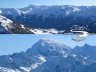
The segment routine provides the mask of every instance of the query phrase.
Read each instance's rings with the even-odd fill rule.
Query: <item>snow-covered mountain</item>
[[[23,26],[25,25],[20,24],[16,24],[11,20],[5,17],[0,15],[0,33],[4,34],[5,33],[31,33],[31,31],[27,29],[28,28]]]
[[[55,42],[56,41],[44,40],[44,39],[39,40],[35,45],[33,45],[33,48],[31,48],[31,49],[27,50],[27,53],[29,53],[32,52],[31,57],[32,55],[39,55],[42,54],[46,56],[51,56],[52,55],[53,56],[65,55],[66,54],[66,52],[68,53],[71,50],[71,48],[69,48],[68,46],[62,44],[59,44],[58,42]],[[65,51],[67,51],[65,52]],[[33,51],[33,52],[32,51]]]
[[[52,15],[56,17],[60,16],[61,15],[65,16],[74,15],[75,13],[75,16],[80,16],[85,17],[96,16],[96,12],[95,14],[96,10],[96,6],[79,6],[65,5],[55,5],[51,6],[43,5],[39,6],[33,5],[29,5],[28,7],[18,9],[19,11],[18,13],[19,15],[21,11],[21,14],[37,15],[43,15],[45,17]]]
[[[13,8],[1,8],[0,10],[0,14],[11,15],[17,16],[20,15],[24,14],[35,15],[43,15],[45,17],[50,15],[51,14],[57,16],[61,15],[65,16],[73,14],[76,14],[76,16],[83,16],[81,17],[90,16],[96,16],[96,12],[95,14],[96,10],[96,7],[94,6],[79,6],[65,5],[55,5],[51,6],[43,5],[39,6],[35,5],[29,5],[29,6],[22,8],[17,8],[19,9]]]
[[[66,53],[66,51],[70,50],[70,48],[64,45],[64,47],[62,47],[62,45],[52,41],[48,40],[39,40],[36,44],[32,46],[33,47],[29,49],[25,52],[17,53],[15,53],[11,55],[0,56],[0,71],[5,72],[5,71],[10,72],[12,70],[14,72],[20,72],[18,71],[23,72],[28,72],[33,69],[34,69],[45,62],[46,62],[47,58],[50,58],[50,55],[55,56],[53,57],[62,55]]]
[[[89,67],[90,68],[95,67],[94,63],[92,67],[92,63],[90,64],[88,64],[86,59],[85,56],[81,56],[77,54],[73,53],[73,49],[72,49],[69,47],[61,43],[55,41],[49,40],[41,39],[30,48],[26,51],[25,52],[15,53],[11,55],[6,55],[0,56],[0,72],[80,72],[84,71],[85,72],[89,72],[85,69]],[[85,50],[86,56],[87,54]]]
[[[51,29],[55,29],[59,31],[70,32],[70,31],[74,26],[78,26],[80,31],[81,30],[87,31],[91,33],[96,33],[96,6],[80,6],[64,5],[57,5],[51,6],[43,5],[39,6],[33,5],[29,5],[29,6],[22,8],[0,8],[0,15],[1,15],[5,16],[13,21],[18,24],[21,24],[26,25],[34,29],[43,29],[41,30],[46,29],[46,30]]]
[[[78,47],[78,46],[73,49],[74,53],[77,55],[79,55],[85,57],[88,61],[88,63],[96,63],[96,46],[91,46],[87,44],[86,44],[82,47]]]
[[[35,29],[22,24],[17,24],[11,20],[5,17],[0,15],[0,34],[10,34],[8,33],[15,34],[57,34],[64,33],[64,31],[59,31],[55,29],[37,29],[39,28]]]

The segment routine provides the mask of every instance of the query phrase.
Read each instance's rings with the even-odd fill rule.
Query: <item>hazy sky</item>
[[[88,36],[86,40],[80,42],[76,42],[72,40],[72,36],[68,35],[29,35],[31,34],[23,35],[18,34],[20,35],[18,35],[14,34],[16,35],[12,34],[8,34],[10,35],[0,35],[0,55],[12,54],[13,53],[18,52],[25,51],[30,48],[31,48],[34,43],[35,43],[40,39],[50,39],[58,41],[60,43],[62,43],[70,47],[81,46],[82,46],[87,43],[87,44],[91,45],[96,46],[96,35],[92,35]]]
[[[86,5],[84,6],[96,5],[96,0],[0,0],[0,7],[11,7],[12,8],[13,7],[18,8],[28,6],[30,4],[43,5]]]

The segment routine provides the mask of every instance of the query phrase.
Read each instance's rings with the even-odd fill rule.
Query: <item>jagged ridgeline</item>
[[[66,45],[55,41],[42,39],[37,42],[30,48],[26,51],[25,52],[15,53],[11,55],[6,55],[0,56],[0,72],[95,72],[96,70],[96,46],[91,46],[87,44],[85,44],[85,45],[81,47],[77,46],[75,48],[71,48]]]
[[[1,15],[0,18],[1,19],[0,22],[0,33],[13,33],[22,34],[20,33],[25,34],[29,33],[32,34],[43,34],[41,33],[46,34],[46,33],[49,34],[59,34],[70,33],[70,30],[74,29],[79,30],[86,31],[90,33],[96,33],[96,7],[94,6],[79,6],[63,5],[59,6],[57,5],[51,6],[43,5],[39,6],[33,5],[29,5],[28,7],[20,8],[0,8],[0,15]],[[2,16],[4,16],[7,18],[5,19],[3,21],[5,22],[2,22],[2,18]],[[11,19],[9,20],[11,20],[11,24],[9,23],[8,23],[6,19]],[[6,29],[5,26],[6,25],[8,26]],[[9,28],[12,24],[13,26]]]

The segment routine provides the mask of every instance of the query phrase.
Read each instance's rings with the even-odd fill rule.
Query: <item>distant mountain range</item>
[[[39,6],[33,5],[29,5],[28,7],[20,8],[0,8],[0,15],[7,17],[7,18],[12,20],[15,24],[19,24],[19,25],[21,24],[25,26],[29,27],[33,29],[37,29],[38,31],[38,29],[42,32],[40,33],[48,33],[48,31],[46,32],[46,30],[54,29],[56,32],[57,33],[69,33],[71,29],[75,30],[79,30],[88,31],[90,33],[96,33],[96,6],[79,6],[63,5],[59,5],[49,6],[43,5]],[[19,33],[18,31],[17,33]],[[52,33],[54,33],[53,31]],[[29,31],[28,32],[29,34]]]
[[[50,40],[41,39],[36,43],[31,47],[31,48],[24,52],[16,53],[15,53],[11,55],[6,55],[0,56],[0,72],[95,72],[96,70],[96,46],[91,46],[87,44],[85,44],[85,45],[81,47],[77,46],[74,48],[73,49],[69,47],[64,44],[54,41]]]

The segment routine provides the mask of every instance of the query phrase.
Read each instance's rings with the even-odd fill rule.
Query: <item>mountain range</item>
[[[96,70],[96,46],[91,46],[87,44],[85,44],[85,45],[81,47],[77,46],[75,48],[71,48],[68,46],[64,44],[60,43],[56,41],[43,39],[41,39],[37,42],[30,48],[27,51],[23,52],[23,51],[19,53],[14,53],[11,55],[4,55],[0,56],[0,72],[95,72]]]
[[[71,32],[69,31],[72,30],[79,30],[86,31],[90,33],[96,33],[96,6],[80,6],[64,5],[55,5],[51,6],[43,5],[39,6],[35,5],[29,5],[29,6],[22,8],[0,8],[0,15],[5,16],[7,18],[12,20],[16,25],[20,24],[24,25],[24,26],[32,29],[36,29],[36,31],[33,30],[30,32],[29,30],[28,33],[33,33],[32,32],[33,31],[34,34],[43,33],[50,33],[57,34],[61,33],[62,34]],[[17,33],[19,33],[18,31]],[[24,33],[23,31],[22,33]],[[26,31],[25,32],[26,34]],[[49,31],[51,32],[48,32]]]
[[[22,24],[18,24],[11,20],[5,17],[0,15],[0,34],[56,34],[63,33],[63,31],[59,31],[54,29],[37,29],[39,28],[36,29],[26,26]]]

